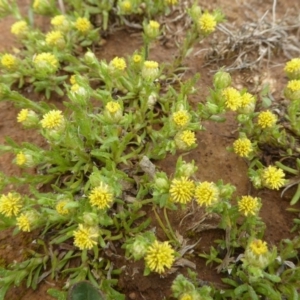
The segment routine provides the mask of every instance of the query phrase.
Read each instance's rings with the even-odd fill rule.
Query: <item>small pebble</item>
[[[132,299],[136,299],[136,294],[133,292],[129,294],[129,298]]]

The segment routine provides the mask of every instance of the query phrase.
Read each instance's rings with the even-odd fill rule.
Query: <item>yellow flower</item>
[[[249,139],[245,138],[240,138],[234,142],[233,145],[233,149],[235,153],[242,157],[248,157],[249,155],[252,151],[253,150],[251,141]]]
[[[179,139],[188,147],[189,147],[195,144],[196,142],[195,133],[189,130],[186,130],[184,131],[179,135]]]
[[[23,166],[26,162],[27,161],[26,157],[23,152],[19,152],[16,156],[16,164],[19,166]]]
[[[176,5],[178,2],[178,0],[165,0],[165,3],[169,5]]]
[[[19,213],[22,206],[22,202],[21,197],[19,194],[15,193],[9,193],[6,195],[2,195],[0,199],[0,213],[1,213],[7,217],[17,216]]]
[[[8,70],[12,70],[16,69],[17,65],[17,59],[14,55],[8,54],[4,54],[1,59],[1,65],[7,69]]]
[[[294,79],[300,79],[299,77],[300,73],[300,58],[295,58],[286,63],[284,70],[288,76],[289,78]]]
[[[59,27],[63,25],[66,20],[66,17],[63,15],[58,15],[54,17],[51,20],[51,24],[54,26]]]
[[[87,250],[94,248],[92,247],[97,244],[97,239],[99,236],[99,232],[97,228],[96,227],[92,227],[84,226],[83,224],[79,224],[78,229],[73,233],[74,239],[74,245],[78,247],[81,251],[82,250],[88,249]]]
[[[300,80],[292,80],[288,82],[287,87],[290,91],[295,92],[300,90]]]
[[[17,117],[17,122],[23,123],[22,122],[26,121],[27,117],[28,117],[29,111],[28,109],[22,109],[19,113]]]
[[[77,83],[76,80],[76,75],[72,75],[70,78],[70,81],[71,85],[75,85]]]
[[[50,45],[51,46],[57,46],[61,47],[65,44],[62,32],[60,31],[52,31],[48,33],[47,32],[46,39],[46,44]]]
[[[160,25],[157,21],[150,20],[149,23],[150,28],[155,30],[158,29],[159,29]]]
[[[41,124],[43,128],[50,129],[57,129],[63,127],[64,123],[64,118],[61,111],[57,110],[51,110],[43,116],[43,119],[41,120]]]
[[[21,230],[25,232],[30,232],[31,230],[31,226],[30,219],[27,213],[22,213],[16,220],[16,224],[19,228]]]
[[[121,109],[121,107],[119,103],[114,101],[111,101],[107,103],[105,107],[109,112],[113,114],[117,112],[117,111]]]
[[[126,0],[121,2],[120,3],[120,10],[124,13],[131,13],[132,9],[132,5],[130,1]]]
[[[261,240],[257,239],[253,241],[252,241],[249,246],[250,250],[256,255],[258,256],[266,254],[268,251],[267,243]]]
[[[260,209],[260,205],[259,201],[257,197],[246,196],[242,196],[241,200],[238,201],[238,209],[243,215],[247,217],[249,215],[255,215],[258,211]]]
[[[39,70],[52,73],[56,72],[59,66],[59,63],[56,57],[56,56],[51,53],[44,52],[35,56],[33,61],[36,68]]]
[[[126,63],[124,58],[115,57],[110,63],[111,66],[116,70],[123,71],[126,67]]]
[[[209,34],[215,31],[215,30],[217,23],[214,16],[208,13],[204,13],[199,19],[198,24],[200,31],[205,34]]]
[[[55,208],[57,212],[61,215],[68,215],[70,212],[70,210],[66,208],[65,209],[65,205],[69,202],[66,200],[62,200],[58,202]]]
[[[170,200],[173,202],[178,202],[184,204],[185,204],[191,201],[194,195],[195,185],[193,181],[188,179],[187,177],[182,177],[179,179],[173,179],[170,186],[169,192],[170,196]]]
[[[277,189],[277,190],[282,187],[285,183],[285,178],[284,180],[285,175],[282,169],[279,169],[274,166],[270,166],[266,168],[265,168],[262,173],[262,178],[264,186],[271,189]]]
[[[96,206],[99,209],[103,209],[108,208],[113,201],[113,195],[110,191],[110,190],[109,186],[101,182],[99,186],[94,188],[93,189],[90,194],[89,196],[89,200],[92,206]]]
[[[142,72],[142,77],[148,80],[154,80],[159,74],[159,64],[157,62],[153,61],[145,61],[143,65]]]
[[[181,111],[174,112],[173,115],[173,120],[177,126],[178,125],[180,127],[184,127],[189,122],[190,118],[190,117],[189,113],[185,110],[179,110]]]
[[[26,22],[24,21],[18,21],[14,23],[11,27],[11,33],[19,37],[25,36],[24,35],[28,30],[28,26]]]
[[[175,259],[174,255],[174,251],[168,243],[169,242],[159,242],[156,240],[148,249],[145,257],[145,261],[148,268],[152,271],[154,271],[160,274],[164,273],[166,268],[170,269]]]
[[[133,62],[137,64],[141,62],[142,58],[141,55],[135,54],[134,54],[132,58]]]
[[[225,106],[230,109],[234,111],[236,111],[242,104],[242,98],[239,91],[234,88],[230,87],[228,87],[222,91],[222,96],[224,97],[225,101]]]
[[[219,198],[219,190],[217,186],[212,182],[210,182],[204,181],[197,186],[195,190],[195,198],[197,202],[199,205],[210,206],[218,202]]]
[[[258,125],[262,128],[268,128],[272,127],[276,124],[277,118],[273,113],[268,110],[266,111],[260,112],[260,114],[258,116]]]
[[[88,32],[92,27],[92,25],[88,19],[83,17],[84,18],[81,17],[77,18],[75,25],[75,28],[80,32],[84,34]]]
[[[255,103],[255,99],[253,95],[247,92],[242,95],[241,96],[241,107],[245,107],[249,105],[250,104]]]

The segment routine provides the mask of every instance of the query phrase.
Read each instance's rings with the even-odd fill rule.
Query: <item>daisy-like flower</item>
[[[289,78],[292,79],[300,79],[300,58],[295,58],[286,63],[284,70]]]
[[[198,25],[200,32],[206,35],[211,33],[215,31],[217,24],[217,23],[214,16],[212,14],[208,13],[204,13],[199,19],[198,21]]]
[[[19,228],[21,230],[25,232],[29,232],[31,231],[31,227],[30,220],[27,215],[26,213],[22,213],[16,220],[16,224]]]
[[[165,0],[165,3],[169,5],[176,5],[178,2],[178,0]]]
[[[247,92],[242,95],[241,96],[241,107],[245,107],[252,103],[255,103],[255,99],[253,95]]]
[[[52,31],[48,33],[47,32],[46,39],[46,44],[52,46],[56,46],[60,48],[63,48],[65,44],[64,38],[62,32],[57,30],[53,31]]]
[[[17,58],[14,55],[10,54],[4,54],[1,59],[1,65],[8,70],[15,70],[18,64],[17,62]]]
[[[123,0],[125,1],[121,1],[119,5],[120,9],[120,12],[124,14],[130,14],[132,11],[132,6],[131,1],[127,0]]]
[[[64,118],[62,114],[62,111],[58,110],[51,110],[43,116],[43,118],[41,121],[41,126],[46,129],[58,129],[63,127],[64,123]]]
[[[71,85],[73,85],[77,84],[76,79],[76,75],[75,74],[70,77],[70,81]]]
[[[152,271],[162,274],[164,273],[166,268],[169,269],[171,268],[173,263],[175,259],[174,255],[174,251],[171,247],[168,242],[159,242],[156,240],[148,249],[145,258],[146,266]]]
[[[207,206],[211,206],[219,201],[219,190],[215,183],[205,181],[196,186],[195,193],[195,198],[198,204],[202,206],[202,205]]]
[[[272,111],[266,110],[268,111],[263,111],[259,113],[258,118],[258,124],[261,128],[266,129],[264,128],[269,128],[273,127],[276,123],[277,122],[277,118],[276,115],[271,112]]]
[[[78,17],[75,23],[75,27],[80,33],[84,34],[91,30],[92,26],[92,25],[88,19],[83,17],[79,17],[79,19]]]
[[[173,202],[177,202],[183,204],[185,204],[191,201],[194,195],[195,185],[193,181],[188,179],[187,177],[180,177],[182,178],[172,180],[169,191],[170,196],[170,200]]]
[[[17,117],[17,122],[20,122],[21,123],[27,120],[29,112],[29,110],[27,109],[22,109],[19,113]]]
[[[76,246],[81,250],[83,250],[88,249],[86,250],[92,249],[94,245],[97,245],[97,239],[99,236],[99,232],[98,228],[86,226],[80,223],[77,230],[73,232],[74,240],[74,245]]]
[[[285,96],[289,99],[292,100],[296,100],[300,99],[300,80],[292,80],[290,81],[289,81],[284,91]]]
[[[149,23],[144,25],[144,29],[145,35],[151,39],[155,39],[159,34],[160,33],[159,31],[160,25],[157,21],[151,20],[150,19]]]
[[[110,63],[109,65],[114,69],[112,70],[116,70],[121,71],[125,70],[126,66],[126,62],[124,58],[115,57]]]
[[[300,80],[292,80],[288,82],[287,87],[289,89],[293,92],[298,91],[300,90]]]
[[[59,64],[59,63],[55,55],[51,54],[53,53],[44,52],[35,56],[33,62],[37,70],[42,71],[49,73],[54,73],[58,70]]]
[[[98,208],[99,209],[104,209],[110,207],[110,206],[113,201],[113,194],[112,194],[108,185],[102,182],[101,182],[99,186],[92,189],[92,190],[89,196],[89,200],[92,206],[94,206]]]
[[[260,203],[257,197],[246,196],[242,196],[242,197],[238,202],[238,209],[243,215],[247,217],[249,215],[256,215],[260,208]]]
[[[19,214],[20,210],[22,207],[22,202],[21,195],[17,193],[9,193],[6,195],[2,195],[0,198],[0,213],[7,217],[17,216]]]
[[[249,155],[252,151],[253,150],[251,141],[249,139],[245,138],[240,138],[234,142],[233,145],[233,149],[236,154],[242,157],[248,157]]]
[[[183,127],[189,123],[190,117],[189,113],[185,110],[179,110],[181,111],[174,112],[172,118],[175,124],[180,127]]]
[[[105,108],[110,112],[108,113],[114,114],[121,109],[121,107],[119,103],[115,101],[110,101],[106,104]]]
[[[271,189],[277,189],[277,190],[282,187],[285,183],[285,178],[284,180],[285,175],[282,169],[277,168],[274,166],[270,166],[266,168],[265,168],[262,173],[261,175],[262,177],[262,181],[264,186]]]
[[[256,255],[259,256],[264,254],[268,252],[267,242],[266,244],[266,242],[259,239],[252,241],[249,246],[250,250]]]
[[[65,207],[68,202],[67,200],[62,200],[60,201],[59,201],[55,207],[56,210],[59,214],[64,216],[69,214],[70,212],[70,210],[69,209]]]
[[[152,80],[156,79],[159,74],[159,65],[157,62],[153,61],[145,61],[143,65],[142,72],[142,76],[143,78],[148,80]]]
[[[183,132],[179,132],[175,137],[175,143],[178,149],[185,150],[186,150],[192,146],[196,143],[196,140],[195,133],[189,130],[184,130]]]
[[[224,97],[225,101],[225,106],[233,111],[236,111],[242,104],[242,98],[239,91],[234,88],[230,87],[228,87],[222,91],[222,96]]]
[[[64,15],[58,15],[54,17],[51,20],[51,24],[56,27],[59,27],[63,25],[66,20],[66,16]]]
[[[37,114],[34,111],[26,109],[23,109],[18,113],[17,118],[17,122],[21,123],[22,125],[26,127],[30,127],[38,124],[39,120],[39,118]]]
[[[132,61],[136,64],[139,64],[142,60],[142,56],[138,54],[134,54],[132,57]]]
[[[18,37],[24,37],[28,31],[28,24],[24,21],[16,21],[11,27],[11,33],[17,36]]]

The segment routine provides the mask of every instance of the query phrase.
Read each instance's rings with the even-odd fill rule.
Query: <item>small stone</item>
[[[136,293],[133,292],[129,294],[129,298],[132,299],[136,299]]]

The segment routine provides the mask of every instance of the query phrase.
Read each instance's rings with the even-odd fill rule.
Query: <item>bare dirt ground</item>
[[[206,130],[197,134],[198,147],[184,156],[187,161],[195,160],[198,167],[197,177],[201,180],[216,181],[220,179],[237,187],[236,195],[257,195],[262,198],[263,206],[260,214],[267,226],[265,238],[269,245],[276,244],[282,239],[292,237],[291,231],[294,215],[286,211],[289,206],[289,202],[292,191],[280,198],[280,192],[265,190],[257,191],[253,189],[247,177],[247,165],[245,161],[234,154],[227,151],[226,147],[230,146],[235,138],[236,123],[229,113],[226,123],[205,123]],[[170,284],[176,276],[176,273],[162,279],[157,273],[146,277],[142,277],[143,267],[143,262],[132,263],[116,259],[115,263],[117,267],[127,265],[119,280],[118,288],[121,292],[126,294],[127,299],[163,299],[170,296]],[[289,58],[281,51],[274,51],[269,60],[269,64],[265,61],[251,69],[235,70],[231,72],[235,85],[246,87],[251,91],[255,90],[255,78],[266,79],[272,83],[272,95],[277,102],[282,101],[282,89],[287,81],[283,73],[283,65]],[[238,0],[233,1],[229,0],[209,1],[199,0],[200,5],[205,9],[221,8],[227,18],[227,22],[238,28],[247,22],[257,22],[269,10],[268,18],[272,21],[272,10],[273,0],[254,0],[250,1]],[[207,52],[198,52],[205,47],[210,47],[210,42],[217,46],[224,38],[218,31],[210,41],[196,47],[193,54],[185,61],[189,68],[186,77],[198,72],[202,75],[197,88],[199,92],[191,101],[195,104],[200,101],[204,101],[208,93],[208,88],[212,83],[213,70],[233,63],[234,58],[230,57],[225,60],[209,63],[205,56]],[[127,56],[142,45],[141,32],[125,29],[114,32],[107,36],[105,44],[98,50],[98,58],[109,60],[116,56]],[[38,232],[11,237],[11,230],[0,232],[0,265],[7,265],[15,260],[20,261],[26,256],[26,249],[33,247],[32,241],[37,237]],[[16,120],[18,110],[9,103],[1,102],[0,107],[0,143],[4,143],[5,137],[9,136],[18,142],[25,141],[34,141],[37,137],[34,132],[22,130]],[[64,283],[45,280],[35,291],[28,289],[24,286],[11,288],[6,297],[7,300],[23,300],[54,299],[45,293],[49,287],[60,287]],[[276,8],[276,22],[282,20],[287,16],[291,19],[299,20],[300,10],[300,2],[292,0],[278,0]],[[195,257],[200,253],[207,252],[215,239],[222,237],[224,233],[218,229],[209,229],[196,234],[191,239],[191,243],[202,238],[195,250]],[[222,285],[221,274],[217,274],[215,267],[206,267],[204,259],[200,258],[195,258],[198,276],[202,280],[218,285]],[[10,32],[10,26],[14,20],[9,18],[0,21],[0,51],[11,51],[12,47],[18,46]],[[167,43],[168,48],[158,41],[152,52],[152,58],[161,63],[170,60],[176,49],[171,43]],[[12,157],[6,154],[0,158],[0,170],[8,175],[17,174],[21,171],[11,163]],[[157,164],[158,168],[170,174],[174,171],[177,156],[169,156]],[[186,230],[185,221],[180,228],[178,216],[172,214],[171,222],[175,229],[182,233]],[[48,19],[41,18],[38,23],[43,27],[48,23]],[[256,58],[259,53],[252,53]],[[61,99],[53,99],[55,103]],[[30,98],[31,94],[25,95]]]

